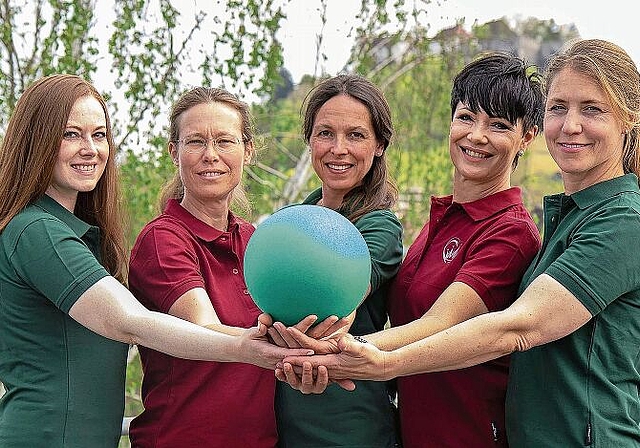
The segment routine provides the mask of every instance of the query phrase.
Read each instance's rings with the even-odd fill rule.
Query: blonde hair
[[[638,148],[640,140],[640,76],[637,67],[626,51],[617,45],[604,40],[594,39],[581,39],[569,42],[560,52],[552,57],[546,70],[545,78],[547,93],[550,85],[560,71],[568,67],[592,79],[606,94],[614,108],[614,113],[623,123],[625,131],[623,158],[622,162],[625,173],[634,173],[639,176],[640,165]]]
[[[251,159],[255,156],[255,135],[253,119],[248,105],[240,100],[234,95],[224,89],[220,88],[196,87],[185,92],[173,105],[170,116],[169,134],[169,141],[176,142],[179,138],[179,123],[181,115],[192,107],[202,104],[220,102],[236,110],[241,117],[242,127],[242,138],[245,144],[251,151]],[[177,169],[174,176],[161,190],[159,205],[160,211],[164,210],[170,199],[182,200],[184,196],[184,185]],[[250,204],[243,187],[242,182],[235,187],[230,197],[230,208],[248,213],[250,209]]]

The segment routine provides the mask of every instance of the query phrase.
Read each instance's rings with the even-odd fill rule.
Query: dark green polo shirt
[[[0,448],[114,448],[118,444],[124,406],[124,384],[128,346],[97,335],[70,318],[67,313],[78,298],[90,287],[109,273],[100,264],[100,237],[98,229],[83,222],[51,198],[45,195],[34,204],[27,207],[15,217],[0,234],[0,379],[8,391],[0,400]]]
[[[277,382],[276,395],[276,414],[280,448],[329,448],[333,447],[354,448],[387,448],[396,446],[396,426],[394,409],[389,399],[390,382],[356,381],[356,389],[350,393],[332,383],[321,395],[305,395],[293,389],[287,383]],[[387,319],[386,306],[388,281],[396,274],[402,259],[402,227],[396,216],[389,210],[377,210],[363,216],[355,224],[365,240],[370,251],[372,264],[371,285],[373,292],[358,309],[350,333],[357,335],[367,334],[383,329]],[[303,203],[314,204],[321,198],[321,190],[316,190]]]
[[[520,293],[540,274],[546,273],[563,285],[589,310],[594,317],[577,331],[559,340],[513,355],[507,397],[507,433],[510,446],[519,448],[536,447],[570,447],[589,446],[593,448],[640,447],[640,403],[638,391],[640,384],[640,216],[640,192],[636,175],[627,175],[597,184],[570,196],[560,194],[544,198],[545,232],[542,249],[523,278]]]

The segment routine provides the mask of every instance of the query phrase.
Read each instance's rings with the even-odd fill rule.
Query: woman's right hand
[[[336,339],[345,334],[352,323],[352,317],[350,316],[340,319],[336,316],[330,316],[316,325],[312,325],[317,321],[317,316],[311,315],[306,317],[293,326],[288,327],[280,322],[275,322],[269,327],[268,332],[271,339],[276,345],[289,348],[308,348],[319,354],[337,353],[338,349]]]

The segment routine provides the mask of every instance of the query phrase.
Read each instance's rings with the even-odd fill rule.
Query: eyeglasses
[[[196,154],[204,152],[208,146],[209,142],[213,142],[213,145],[219,153],[228,153],[232,152],[240,147],[242,140],[232,136],[222,136],[214,138],[206,138],[198,136],[192,136],[174,141],[181,144],[186,152]]]

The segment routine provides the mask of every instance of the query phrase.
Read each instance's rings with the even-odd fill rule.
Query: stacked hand
[[[283,347],[294,348],[306,348],[314,351],[315,356],[306,356],[290,355],[278,364],[275,373],[278,380],[286,382],[292,387],[305,394],[322,393],[331,382],[337,383],[340,387],[350,391],[355,389],[354,379],[371,379],[373,375],[366,372],[384,372],[384,354],[372,345],[359,341],[347,332],[353,320],[354,314],[342,319],[332,316],[314,326],[317,316],[309,316],[293,326],[288,327],[277,321],[269,328],[268,333],[273,343]]]
[[[300,346],[296,347],[276,346],[270,342],[268,332],[271,327],[272,321],[270,316],[264,314],[259,316],[257,324],[255,327],[248,328],[239,335],[238,341],[240,346],[237,353],[241,353],[246,355],[246,362],[268,369],[274,369],[281,361],[286,356],[305,356],[313,354],[313,350]]]

